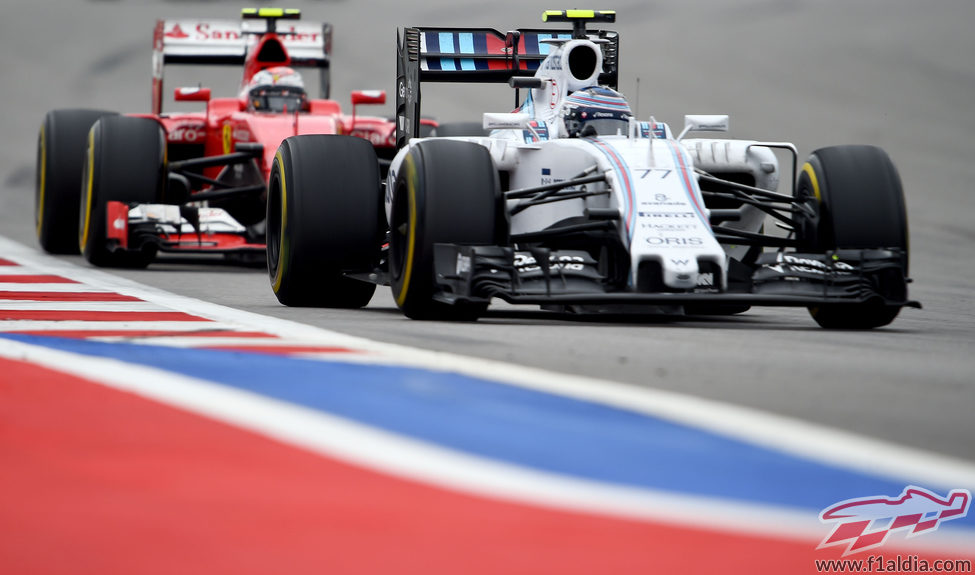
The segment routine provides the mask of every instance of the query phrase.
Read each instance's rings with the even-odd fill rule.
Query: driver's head
[[[633,115],[628,104],[620,93],[605,87],[594,86],[573,92],[567,96],[561,111],[562,132],[569,137],[588,137],[592,136],[626,134],[629,120]]]
[[[261,70],[254,75],[245,89],[248,109],[252,111],[265,112],[294,112],[304,110],[307,106],[307,97],[301,76],[290,67],[278,66]]]

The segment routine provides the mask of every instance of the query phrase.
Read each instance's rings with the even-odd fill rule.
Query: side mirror
[[[352,125],[355,126],[356,120],[356,106],[361,104],[378,105],[385,104],[386,98],[386,94],[385,90],[357,90],[351,92],[352,114]]]
[[[523,88],[532,89],[542,88],[546,82],[542,78],[536,77],[520,77],[516,76],[509,79],[509,85],[513,88],[519,89]]]
[[[351,102],[353,106],[364,104],[383,105],[386,101],[386,92],[383,90],[357,90],[351,92]]]
[[[174,96],[175,101],[187,101],[208,102],[211,97],[211,92],[210,88],[194,87],[181,87],[175,89]]]
[[[726,115],[685,115],[684,128],[677,138],[677,140],[681,140],[689,131],[704,131],[727,132],[729,129],[730,116]]]

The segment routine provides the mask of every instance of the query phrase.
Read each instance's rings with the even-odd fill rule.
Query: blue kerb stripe
[[[439,34],[440,53],[455,53],[456,51],[454,43],[454,33],[443,32]],[[453,71],[457,69],[456,64],[456,59],[450,58],[441,58],[441,69],[446,71],[448,70]]]
[[[156,367],[297,404],[468,453],[541,470],[610,483],[799,508],[814,513],[838,501],[860,496],[899,493],[907,483],[939,490],[971,486],[932,486],[908,476],[896,481],[831,466],[757,446],[692,427],[612,407],[506,385],[479,378],[414,368],[317,361],[237,352],[172,348],[7,334],[2,337],[57,349]],[[950,523],[960,526],[975,526],[975,515]]]

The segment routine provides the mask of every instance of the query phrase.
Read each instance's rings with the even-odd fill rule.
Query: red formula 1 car
[[[356,91],[351,94],[352,114],[346,116],[329,96],[331,25],[299,21],[299,10],[244,9],[242,21],[159,20],[155,29],[153,51],[152,113],[123,115],[99,110],[61,109],[47,113],[39,133],[35,203],[37,236],[43,249],[52,253],[81,253],[93,265],[128,267],[147,266],[158,253],[218,253],[244,260],[264,261],[267,182],[276,149],[284,138],[304,134],[351,134],[367,139],[383,159],[395,154],[395,124],[387,118],[356,116],[356,105],[385,103],[384,91]],[[218,64],[244,66],[239,95],[213,99],[209,87],[177,88],[173,98],[178,102],[203,102],[205,112],[163,113],[163,71],[166,64]],[[311,98],[297,69],[312,68],[319,70],[319,98]]]

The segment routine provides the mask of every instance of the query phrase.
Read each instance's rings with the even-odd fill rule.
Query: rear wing
[[[201,65],[230,65],[243,66],[253,57],[260,61],[285,64],[295,67],[313,67],[319,69],[321,97],[328,98],[330,85],[329,80],[332,26],[326,23],[296,21],[299,16],[298,10],[262,9],[244,9],[242,21],[185,19],[175,20],[158,20],[154,29],[152,73],[152,112],[159,115],[162,111],[164,66],[168,64]],[[264,37],[275,33],[278,42],[264,42]],[[252,54],[258,48],[260,53]],[[286,19],[290,22],[277,22]]]
[[[419,136],[420,100],[420,85],[424,82],[447,82],[504,83],[517,76],[533,76],[552,48],[544,39],[570,39],[581,36],[578,26],[574,30],[522,29],[502,33],[492,28],[407,28],[397,32],[397,46],[398,50],[396,103],[397,125],[397,147],[402,147],[411,137]],[[604,64],[599,80],[600,84],[616,88],[618,84],[619,58],[619,37],[616,32],[603,30],[596,31],[581,29],[589,38],[601,40]],[[553,18],[548,21],[566,21]]]

